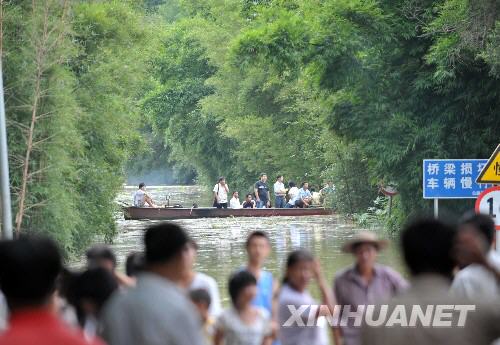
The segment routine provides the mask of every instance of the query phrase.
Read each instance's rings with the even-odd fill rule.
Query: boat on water
[[[262,217],[285,216],[304,216],[331,215],[334,213],[332,208],[313,207],[307,208],[286,208],[238,209],[220,209],[212,207],[187,208],[165,207],[158,208],[144,207],[135,207],[129,206],[123,208],[124,218],[127,220],[167,220],[184,219],[207,218],[247,217]]]

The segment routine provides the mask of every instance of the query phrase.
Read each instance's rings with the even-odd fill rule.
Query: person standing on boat
[[[260,174],[260,179],[255,184],[254,189],[256,200],[257,208],[268,208],[271,206],[270,203],[270,195],[269,188],[267,184],[267,174],[263,173]]]
[[[287,190],[284,185],[283,180],[283,175],[278,175],[276,181],[274,185],[275,203],[275,207],[278,208],[284,208],[286,204],[286,200],[285,198]]]
[[[242,204],[242,208],[256,208],[256,203],[253,199],[251,194],[250,193],[246,195],[246,199],[245,200]]]
[[[269,312],[272,320],[277,321],[277,298],[279,287],[279,283],[274,280],[271,272],[263,269],[263,265],[269,256],[271,251],[270,239],[266,233],[262,231],[253,231],[248,237],[246,241],[246,249],[248,257],[248,262],[246,268],[249,272],[253,274],[257,280],[257,293],[252,302],[253,305],[263,308]]]
[[[143,207],[147,204],[151,207],[156,207],[152,199],[146,192],[146,187],[145,183],[141,182],[139,185],[139,189],[134,193],[133,198],[133,206],[136,207]]]
[[[242,208],[241,203],[240,205],[239,194],[237,191],[234,191],[232,197],[231,201],[230,199],[230,203],[229,207],[232,209],[238,209]]]
[[[226,182],[225,177],[221,177],[218,179],[218,183],[214,186],[213,190],[214,196],[214,207],[227,209],[228,207],[228,198],[229,188]]]

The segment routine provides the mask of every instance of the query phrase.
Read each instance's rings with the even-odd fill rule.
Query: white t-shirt
[[[278,196],[283,196],[285,192],[284,191],[285,188],[283,183],[278,181],[274,184],[274,194],[277,195],[279,194],[277,193],[281,193],[282,194]]]
[[[139,189],[134,193],[133,200],[133,206],[138,207],[144,207],[145,205],[145,196],[146,194],[143,190]]]
[[[201,272],[197,272],[189,288],[190,291],[198,289],[204,289],[210,294],[211,302],[209,308],[209,314],[214,317],[217,317],[221,312],[221,304],[219,292],[217,284],[215,280],[211,277]]]
[[[250,325],[245,323],[241,320],[237,311],[231,307],[231,308],[224,310],[217,321],[216,328],[222,330],[224,334],[224,345],[261,345],[265,337],[271,335],[272,330],[271,327],[271,318],[269,312],[262,308],[258,307],[258,314],[256,319],[253,324]]]
[[[216,184],[214,187],[213,192],[217,193],[217,199],[218,203],[227,203],[228,201],[228,197],[227,192],[229,190],[229,186],[226,184],[225,186],[219,185],[221,184]]]
[[[294,186],[295,187],[290,188],[290,191],[289,189],[288,194],[290,198],[288,203],[291,204],[293,204],[295,201],[295,199],[299,192],[299,190],[298,188]]]
[[[238,209],[242,208],[241,203],[240,205],[239,199],[232,197],[234,198],[231,198],[229,207],[233,209]]]
[[[496,277],[488,270],[481,265],[477,264],[471,264],[460,271],[456,274],[451,287],[451,291],[458,296],[468,298],[472,300],[484,299],[489,300],[495,300],[500,298],[500,287],[497,282]],[[493,266],[500,271],[500,256],[492,249],[488,254],[488,260],[492,266]]]

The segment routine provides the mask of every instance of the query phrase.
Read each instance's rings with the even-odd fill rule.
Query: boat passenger
[[[218,182],[214,187],[213,189],[214,197],[214,202],[213,206],[219,208],[219,209],[223,208],[227,209],[228,207],[228,198],[229,188],[226,182],[225,177],[219,177]]]
[[[308,188],[309,188],[308,182],[303,182],[302,185],[301,189],[299,189],[297,194],[293,200],[292,198],[292,205],[295,207],[302,208],[306,208],[310,206],[312,202],[312,195]]]
[[[256,208],[256,203],[252,198],[252,193],[251,195],[250,193],[246,195],[246,198],[242,205],[242,208]]]
[[[261,172],[259,181],[256,182],[254,188],[255,195],[257,208],[268,208],[271,206],[270,203],[270,195],[269,188],[267,184],[267,174]]]
[[[295,182],[291,181],[289,182],[289,186],[288,195],[289,199],[286,205],[284,206],[287,208],[294,208],[295,206],[295,199],[298,194],[299,190],[296,186]]]
[[[284,208],[286,204],[286,200],[285,198],[287,191],[283,183],[283,175],[278,175],[276,181],[274,185],[275,203],[275,207],[278,208]]]
[[[232,209],[238,209],[242,208],[241,203],[240,205],[239,194],[237,191],[234,191],[232,197],[231,201],[230,199],[230,203],[229,207]]]
[[[321,203],[321,194],[318,192],[316,192],[315,188],[311,188],[310,190],[312,195],[312,205],[320,205]]]
[[[133,200],[133,206],[136,207],[143,207],[147,204],[151,207],[156,207],[152,199],[146,192],[146,187],[145,183],[140,183],[139,185],[139,189],[134,193]]]

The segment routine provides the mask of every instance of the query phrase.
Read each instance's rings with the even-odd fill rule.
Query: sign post
[[[1,56],[0,59],[0,190],[1,202],[0,202],[2,214],[2,235],[3,239],[12,239],[13,237],[12,225],[11,202],[9,179],[9,173],[8,156],[7,143],[6,120],[4,102],[2,67]]]
[[[487,163],[487,159],[425,159],[423,162],[423,199],[434,199],[434,216],[437,218],[439,214],[439,199],[462,199],[466,198],[475,199],[486,189],[491,185],[477,183],[476,180]]]
[[[496,186],[486,190],[480,195],[476,201],[476,213],[487,214],[495,220],[496,232],[496,250],[500,251],[500,225],[500,186]],[[480,173],[476,181],[481,184],[500,184],[500,144],[499,144],[489,159]]]

